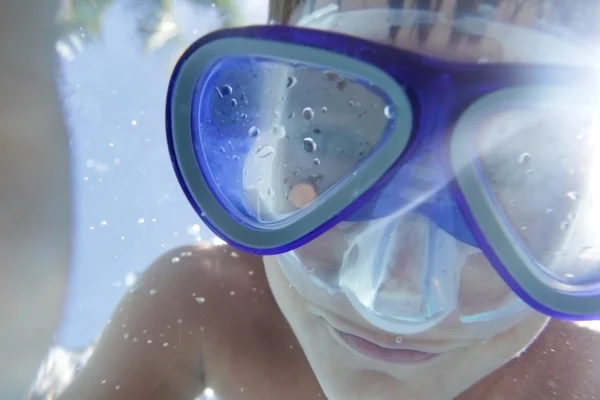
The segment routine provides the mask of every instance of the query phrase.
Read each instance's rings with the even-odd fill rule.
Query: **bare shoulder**
[[[123,298],[98,342],[92,357],[60,400],[81,399],[186,399],[193,398],[207,387],[211,387],[223,398],[231,399],[242,398],[303,398],[303,388],[309,388],[314,394],[317,383],[293,334],[270,292],[265,274],[262,258],[238,252],[227,246],[198,245],[174,249],[162,255],[149,267],[137,285]]]
[[[555,320],[550,322],[547,328],[534,343],[520,356],[486,379],[490,383],[485,399],[498,399],[502,398],[535,400],[556,399],[572,399],[587,400],[595,399],[600,391],[600,383],[597,378],[597,373],[600,362],[600,331],[592,329],[595,323],[584,326]]]

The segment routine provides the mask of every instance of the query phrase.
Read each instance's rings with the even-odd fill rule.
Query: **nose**
[[[414,298],[421,295],[421,282],[419,270],[426,255],[423,246],[427,243],[427,232],[429,221],[415,213],[402,218],[398,217],[393,220],[387,218],[369,223],[365,229],[354,235],[344,264],[370,265],[372,275],[377,277],[377,295],[387,296],[395,293],[405,299]]]
[[[372,324],[390,332],[407,333],[429,329],[441,321],[456,308],[458,295],[458,277],[464,261],[457,258],[459,255],[455,240],[425,217],[417,213],[397,213],[385,218],[368,222],[363,230],[351,230],[347,238],[348,246],[343,258],[339,279],[340,288],[346,295],[357,311]]]

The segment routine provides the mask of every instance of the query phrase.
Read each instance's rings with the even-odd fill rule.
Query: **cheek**
[[[276,260],[271,257],[265,257],[264,260],[266,274],[270,289],[282,313],[291,324],[293,320],[298,320],[300,316],[306,313],[306,302],[293,288],[293,284],[289,281]]]
[[[305,245],[295,250],[296,255],[298,256],[306,268],[310,270],[337,270],[341,265],[345,251],[347,250],[348,246],[343,234],[336,229],[332,229]]]

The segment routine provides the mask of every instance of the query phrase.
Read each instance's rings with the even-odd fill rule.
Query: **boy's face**
[[[385,399],[444,399],[453,398],[508,361],[534,340],[547,322],[546,318],[532,312],[516,326],[509,326],[484,344],[471,332],[455,326],[443,323],[432,330],[404,338],[405,343],[417,346],[438,346],[447,350],[440,356],[428,361],[400,365],[370,360],[347,346],[335,330],[341,327],[360,332],[385,342],[393,342],[395,336],[371,326],[355,312],[349,300],[340,293],[326,298],[307,296],[291,289],[296,286],[273,258],[266,258],[267,274],[276,299],[295,332],[327,396],[333,400],[370,398]],[[429,1],[425,9],[443,14],[447,18],[438,20],[435,24],[417,26],[409,20],[398,18],[399,11],[423,6],[423,2],[411,1],[299,1],[271,1],[271,16],[281,21],[363,37],[411,51],[452,61],[483,62],[516,62],[589,64],[588,52],[570,41],[534,30],[542,19],[554,24],[559,18],[549,2],[527,1],[501,1],[496,8],[483,2]],[[295,251],[305,263],[315,258],[336,259],[325,238],[329,233]],[[484,27],[474,27],[470,34],[457,31],[453,25],[454,18],[461,13],[476,14],[488,21]],[[482,268],[491,268],[482,258]]]

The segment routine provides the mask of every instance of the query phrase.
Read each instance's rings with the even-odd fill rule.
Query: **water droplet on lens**
[[[304,119],[308,120],[312,120],[314,117],[314,112],[311,107],[306,107],[303,111],[303,115]]]
[[[291,88],[296,85],[297,81],[297,78],[295,77],[288,77],[287,80],[287,88]]]
[[[257,137],[260,133],[260,129],[255,126],[251,126],[248,131],[248,135],[252,138]]]
[[[316,143],[312,138],[308,137],[303,139],[303,146],[304,150],[310,153],[314,152],[317,148],[317,144]]]
[[[275,124],[277,125],[275,125],[273,126],[272,131],[273,136],[277,139],[283,139],[286,135],[286,130],[284,126]]]
[[[385,117],[389,119],[393,118],[394,114],[393,107],[389,105],[384,108],[384,113]]]
[[[316,158],[313,160],[313,164],[317,166],[320,165],[321,162],[320,159]]]
[[[352,107],[356,106],[356,101],[354,100],[350,100],[348,103],[350,107]]]
[[[579,199],[579,194],[577,192],[573,191],[571,191],[566,194],[569,199],[575,201]]]
[[[526,153],[522,153],[519,157],[519,163],[523,165],[528,165],[531,160],[531,155],[532,154],[524,152]]]
[[[173,264],[177,263],[181,260],[180,259],[179,257],[173,257],[171,261],[172,261]]]
[[[205,298],[203,297],[197,297],[195,298],[196,302],[199,302],[197,303],[201,304],[205,302]]]
[[[268,145],[263,145],[258,149],[256,153],[259,158],[265,158],[275,153],[275,149],[272,146]]]
[[[597,261],[600,257],[600,253],[598,249],[592,246],[586,246],[581,248],[578,258],[591,261]]]
[[[228,96],[232,94],[233,92],[233,90],[231,86],[227,84],[225,85],[223,85],[220,89],[220,93],[224,96]]]

